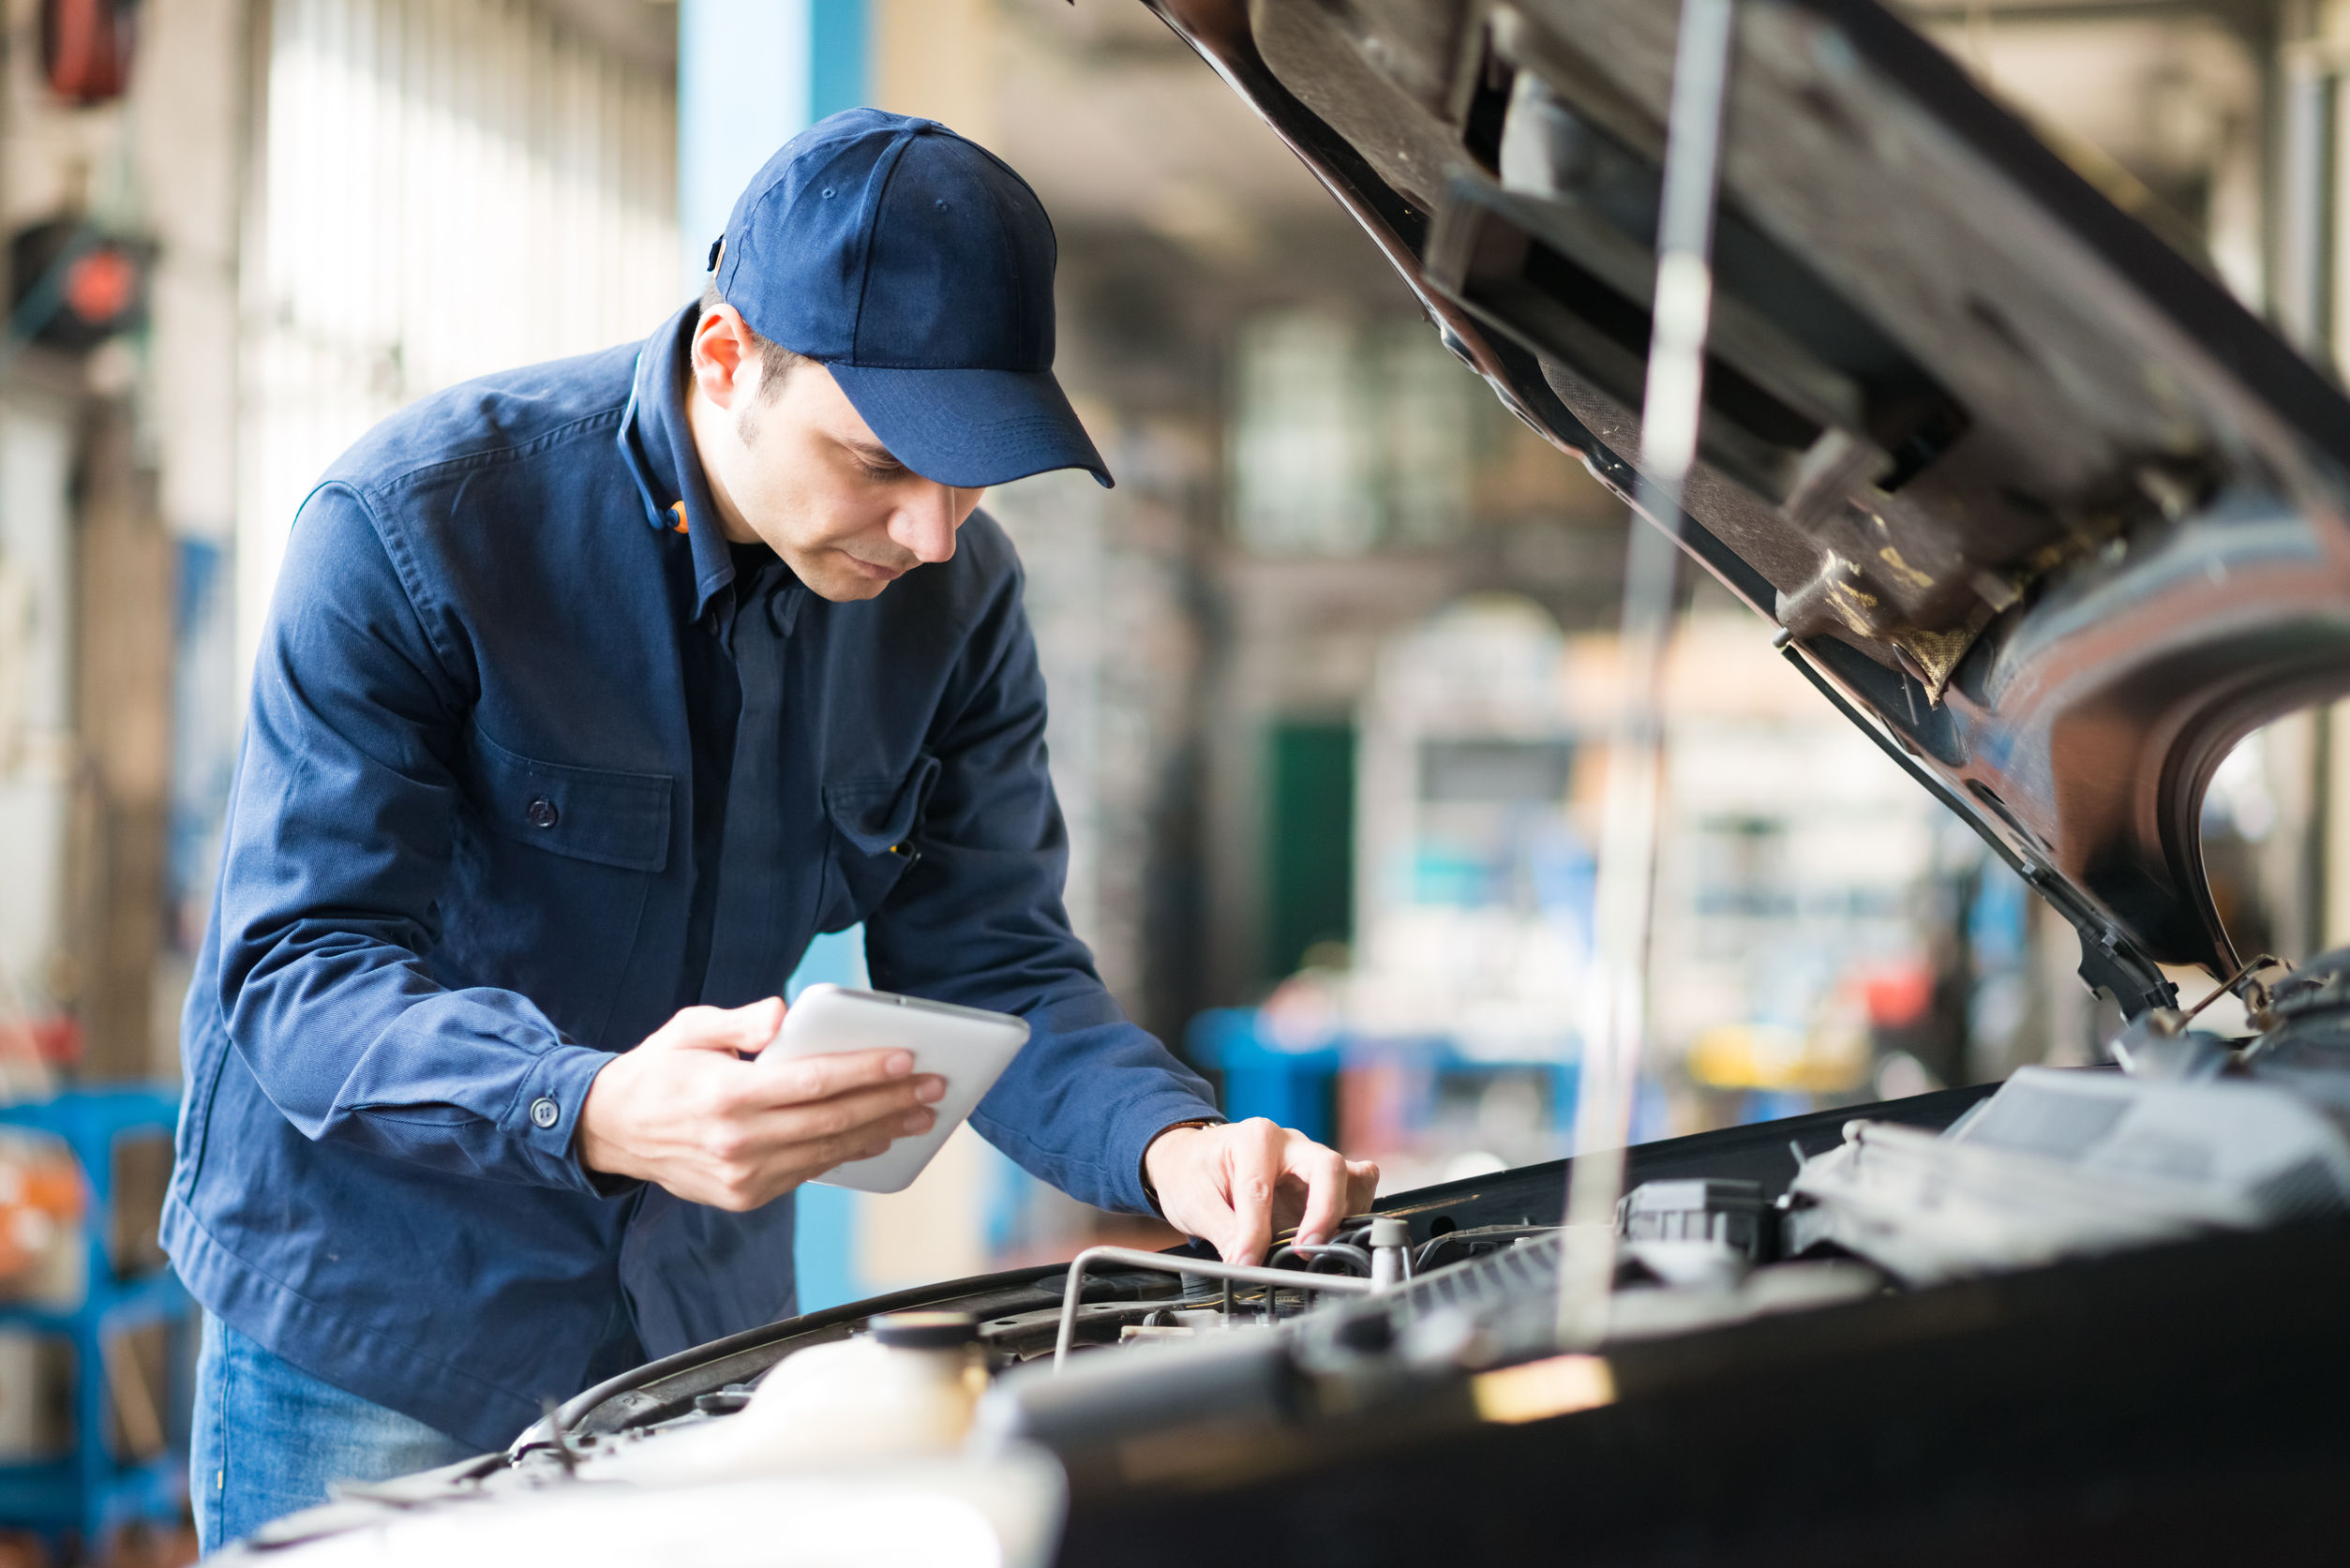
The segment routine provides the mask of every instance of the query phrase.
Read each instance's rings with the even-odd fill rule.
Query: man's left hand
[[[1351,1160],[1298,1133],[1261,1117],[1211,1127],[1178,1127],[1160,1133],[1144,1154],[1144,1170],[1168,1221],[1186,1233],[1210,1242],[1225,1262],[1252,1265],[1263,1260],[1273,1233],[1295,1225],[1301,1243],[1326,1243],[1345,1217],[1369,1212],[1380,1176],[1374,1162]]]

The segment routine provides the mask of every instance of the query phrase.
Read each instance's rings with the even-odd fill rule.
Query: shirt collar
[[[695,619],[699,620],[736,576],[733,560],[694,444],[684,403],[684,376],[692,331],[698,319],[698,306],[689,305],[647,340],[639,354],[631,396],[619,431],[619,442],[652,527],[686,535],[691,549],[696,579]]]

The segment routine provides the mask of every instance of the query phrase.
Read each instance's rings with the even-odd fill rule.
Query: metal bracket
[[[1068,1267],[1053,1363],[1056,1373],[1066,1363],[1073,1340],[1085,1271],[1095,1262],[1110,1262],[1185,1276],[1286,1289],[1330,1293],[1372,1294],[1378,1288],[1371,1279],[1356,1276],[1310,1274],[1297,1271],[1232,1264],[1111,1246],[1099,1246],[1082,1250]]]
[[[2133,1020],[2150,1009],[2177,1007],[2178,990],[2133,948],[2108,929],[2093,930],[2076,919],[2082,954],[2077,972],[2090,990],[2112,995],[2126,1018]],[[2054,899],[2047,899],[2053,908],[2066,912]],[[2045,887],[2039,887],[2044,899],[2048,897]]]

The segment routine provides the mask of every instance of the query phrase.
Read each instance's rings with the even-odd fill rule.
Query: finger
[[[1350,1212],[1350,1174],[1346,1162],[1337,1152],[1293,1133],[1285,1151],[1285,1172],[1306,1185],[1307,1196],[1297,1239],[1315,1246],[1325,1242],[1334,1234],[1340,1221]]]
[[[1380,1169],[1375,1162],[1348,1160],[1347,1164],[1349,1197],[1346,1212],[1350,1215],[1367,1214],[1372,1209],[1377,1194],[1381,1175]]]
[[[785,1008],[781,999],[771,997],[735,1009],[698,1006],[681,1009],[643,1043],[648,1047],[671,1050],[705,1050],[737,1053],[754,1053],[765,1049],[779,1030]]]
[[[792,1058],[772,1057],[762,1060],[760,1072],[742,1087],[751,1103],[772,1106],[817,1101],[876,1085],[907,1080],[915,1066],[912,1052],[898,1048],[880,1049]],[[943,1088],[943,1080],[928,1074],[929,1080]]]
[[[905,1125],[894,1127],[887,1119],[842,1134],[794,1145],[789,1159],[781,1167],[789,1171],[792,1183],[816,1179],[843,1164],[884,1155],[896,1138],[927,1129],[929,1113],[912,1113]]]
[[[1234,1129],[1238,1135],[1226,1140],[1229,1199],[1234,1217],[1228,1232],[1231,1245],[1218,1244],[1224,1260],[1251,1266],[1261,1261],[1271,1229],[1276,1183],[1282,1167],[1278,1143],[1284,1134],[1271,1122],[1253,1118]]]
[[[762,1206],[807,1181],[818,1180],[841,1165],[884,1154],[892,1141],[885,1130],[868,1127],[836,1137],[791,1144],[783,1155],[754,1166],[729,1185],[723,1206],[743,1210]]]
[[[779,995],[752,1003],[731,1011],[736,1015],[744,1017],[745,1026],[755,1034],[756,1042],[741,1047],[743,1053],[756,1056],[763,1053],[780,1038],[780,1031],[789,1007]]]
[[[1164,1212],[1168,1222],[1188,1236],[1207,1241],[1220,1260],[1230,1262],[1241,1262],[1232,1239],[1237,1229],[1233,1210],[1219,1192],[1192,1192],[1181,1206],[1170,1204]]]
[[[921,1118],[921,1131],[935,1124],[936,1114],[915,1098],[915,1084],[907,1080],[811,1102],[766,1109],[748,1113],[741,1122],[741,1146],[751,1158],[762,1158],[786,1150],[792,1145],[874,1130],[885,1137],[902,1136],[914,1129],[912,1118]]]

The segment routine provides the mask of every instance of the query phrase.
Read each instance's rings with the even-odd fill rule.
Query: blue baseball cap
[[[792,139],[768,162],[737,201],[712,259],[717,291],[759,336],[824,365],[864,420],[898,460],[925,478],[960,487],[996,485],[1052,469],[1085,468],[1106,487],[1114,481],[1054,376],[1055,239],[1042,205],[1023,179],[986,150],[934,122],[862,108],[836,112]]]

